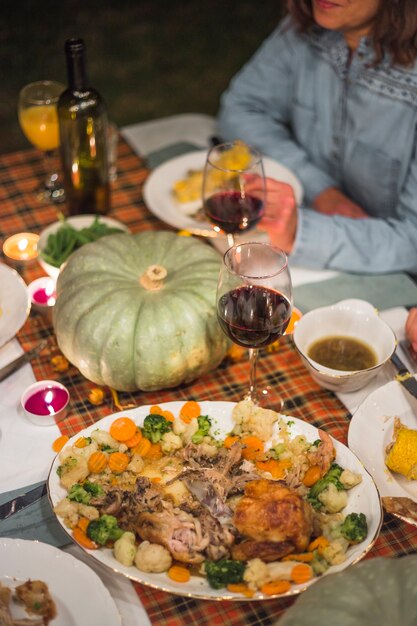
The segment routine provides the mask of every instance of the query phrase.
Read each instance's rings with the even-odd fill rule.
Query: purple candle
[[[26,410],[34,414],[41,415],[53,415],[62,409],[67,402],[68,398],[68,392],[64,389],[50,385],[37,391],[26,400],[24,407]]]

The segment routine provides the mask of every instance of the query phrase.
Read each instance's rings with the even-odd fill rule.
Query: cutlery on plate
[[[391,361],[399,372],[395,375],[395,379],[415,398],[417,398],[417,381],[412,374],[398,356],[395,351],[391,357]]]
[[[5,503],[0,505],[0,520],[4,520],[7,519],[43,497],[47,492],[47,488],[46,483],[43,483],[23,494],[17,496]]]
[[[36,346],[22,355],[18,357],[10,363],[0,369],[0,382],[16,371],[35,356],[47,345],[47,340],[41,342]]]

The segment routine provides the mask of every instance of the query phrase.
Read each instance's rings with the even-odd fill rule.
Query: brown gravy
[[[308,357],[325,367],[338,370],[347,371],[353,371],[371,368],[377,364],[377,358],[373,349],[364,342],[351,337],[343,336],[328,336],[314,342],[309,348],[307,353]]]

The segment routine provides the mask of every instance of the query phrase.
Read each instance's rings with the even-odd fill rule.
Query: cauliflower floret
[[[140,474],[144,467],[145,463],[142,457],[138,454],[133,454],[131,460],[128,465],[126,469],[136,474]]]
[[[250,400],[243,400],[235,406],[232,413],[232,417],[235,424],[233,431],[237,435],[246,434],[252,434],[264,441],[271,439],[273,432],[273,425],[279,418],[279,414],[271,410],[259,407]]]
[[[173,430],[176,435],[180,436],[185,444],[187,444],[191,442],[192,437],[197,431],[199,427],[197,418],[193,418],[187,425],[181,420],[175,420],[173,424]]]
[[[59,458],[62,465],[66,459],[70,457],[83,457],[88,458],[92,453],[98,449],[98,446],[96,442],[92,441],[91,443],[83,447],[79,447],[75,446],[65,448],[59,453]]]
[[[169,431],[162,436],[161,441],[161,445],[162,451],[166,454],[173,452],[182,448],[183,444],[181,437],[173,432]]]
[[[348,497],[346,491],[339,491],[333,483],[329,483],[329,484],[318,496],[318,498],[325,508],[329,513],[336,513],[344,509],[348,501]]]
[[[244,581],[248,583],[249,588],[256,590],[258,589],[269,580],[269,571],[267,566],[265,562],[258,558],[256,558],[248,561],[248,562],[243,575]]]
[[[66,458],[64,462],[60,466],[60,483],[68,492],[73,483],[82,482],[89,476],[89,471],[86,458],[82,456],[73,456],[71,455]]]
[[[329,543],[329,545],[323,548],[322,555],[327,562],[331,565],[337,565],[344,562],[346,558],[346,552],[350,543],[342,537]]]
[[[309,449],[311,444],[307,441],[306,437],[302,435],[297,435],[290,443],[290,449],[293,455],[302,455]]]
[[[352,470],[344,469],[339,479],[343,486],[347,489],[351,489],[362,481],[362,476],[351,471]]]
[[[164,547],[158,544],[154,544],[144,540],[138,547],[134,561],[135,564],[138,569],[145,572],[156,573],[160,573],[169,569],[172,563],[172,558],[168,550]]]
[[[90,437],[100,446],[109,446],[110,448],[118,450],[121,442],[116,441],[110,434],[109,432],[100,429],[96,429],[90,433]]]
[[[211,458],[215,457],[218,453],[218,449],[217,446],[212,444],[205,441],[198,445],[202,455],[206,457]]]
[[[123,533],[123,534],[119,539],[115,541],[113,549],[114,555],[117,560],[124,565],[129,567],[133,565],[135,558],[137,549],[135,543],[135,536],[133,532],[128,531]]]
[[[90,520],[99,518],[99,512],[95,507],[68,500],[68,498],[63,498],[54,508],[54,512],[59,516],[63,518],[66,526],[73,529],[78,523],[80,517],[85,517]]]
[[[178,506],[190,497],[190,493],[185,484],[182,480],[176,480],[168,485],[163,485],[162,488],[165,496],[171,498],[175,505]]]

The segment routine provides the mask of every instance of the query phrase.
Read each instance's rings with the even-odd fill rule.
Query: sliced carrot
[[[229,591],[235,593],[240,593],[247,597],[253,597],[254,593],[254,591],[248,587],[249,586],[244,583],[237,583],[235,584],[231,583],[227,585],[228,592]]]
[[[291,459],[284,459],[280,460],[270,459],[264,462],[260,461],[256,461],[256,467],[262,471],[269,472],[275,480],[284,479],[286,470],[290,468],[292,464]]]
[[[290,582],[286,580],[278,580],[276,581],[268,582],[261,586],[260,591],[267,595],[276,595],[284,593],[290,590],[291,586]]]
[[[163,454],[160,442],[153,444],[152,442],[150,447],[144,456],[148,459],[157,460],[159,460],[163,455]]]
[[[99,546],[87,536],[85,532],[77,525],[72,531],[72,535],[75,541],[81,546],[87,549],[93,550],[98,548]]]
[[[161,482],[162,478],[160,476],[156,476],[150,479],[152,483],[153,483],[157,484]]]
[[[90,522],[90,520],[84,517],[81,517],[78,521],[77,526],[85,533],[87,533],[87,528]]]
[[[87,446],[88,444],[88,439],[85,437],[80,437],[75,441],[74,446],[78,448],[83,448]]]
[[[184,403],[180,410],[179,416],[181,420],[185,423],[190,423],[192,419],[199,417],[201,414],[201,409],[199,403],[195,401],[191,400]]]
[[[66,443],[68,442],[69,438],[67,435],[62,435],[57,438],[57,440],[56,438],[52,444],[52,450],[56,452],[60,452]]]
[[[146,456],[147,453],[150,449],[152,444],[150,440],[144,437],[143,436],[138,445],[133,448],[132,451],[135,454],[137,454],[143,457]]]
[[[314,550],[317,550],[319,554],[322,554],[323,549],[329,545],[329,541],[325,536],[321,535],[320,535],[309,544],[308,548],[309,552],[314,552]]]
[[[189,570],[185,567],[177,565],[172,565],[169,569],[167,573],[170,578],[175,582],[184,583],[190,581],[190,574]]]
[[[131,419],[127,417],[120,417],[113,421],[110,427],[109,431],[111,436],[118,441],[123,442],[128,440],[133,437],[137,429],[135,422]]]
[[[175,420],[174,414],[171,411],[167,410],[163,410],[161,414],[166,420],[170,422],[174,422]]]
[[[107,457],[103,452],[99,451],[94,451],[88,459],[88,468],[91,473],[102,473],[106,467],[108,462]]]
[[[305,486],[310,487],[316,483],[321,477],[321,470],[319,466],[317,465],[313,465],[309,467],[305,473],[302,481]]]
[[[137,429],[134,435],[129,439],[124,442],[127,447],[130,448],[135,448],[140,442],[143,436],[142,433],[141,429]]]
[[[225,448],[230,449],[238,440],[239,442],[239,438],[238,436],[228,435],[224,440],[224,447],[227,447]]]
[[[108,460],[108,465],[110,470],[115,473],[122,473],[127,467],[129,463],[130,459],[128,455],[122,452],[115,452],[110,454]]]
[[[305,563],[299,563],[292,568],[291,575],[291,579],[294,583],[299,584],[303,584],[311,580],[313,576],[313,572],[312,567]]]
[[[307,552],[305,553],[292,553],[286,556],[281,559],[283,561],[297,561],[305,563],[313,561],[314,555],[312,552]]]
[[[249,435],[242,437],[241,442],[243,447],[242,454],[243,458],[249,460],[253,460],[260,456],[259,455],[263,453],[264,449],[264,442],[258,437],[254,435]]]
[[[161,407],[158,405],[154,405],[150,407],[149,413],[152,414],[161,415],[162,411]]]

